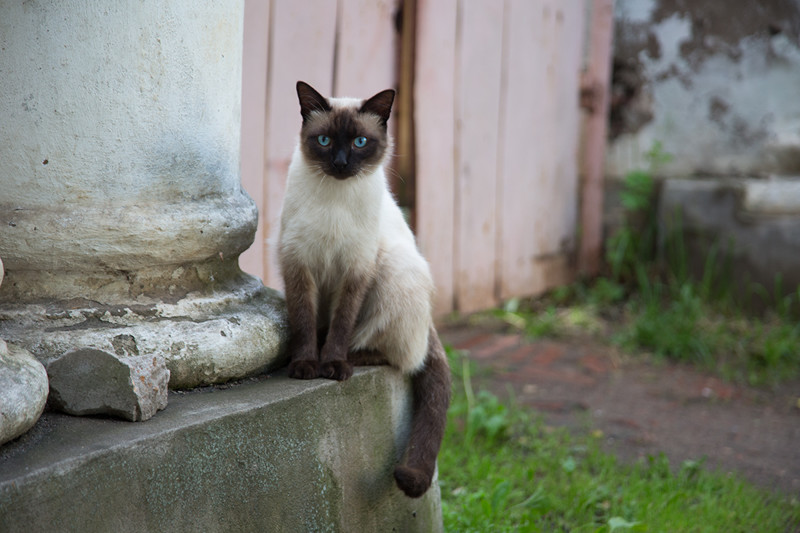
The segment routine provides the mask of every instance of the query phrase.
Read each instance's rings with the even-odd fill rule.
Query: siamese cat
[[[397,466],[393,475],[399,488],[410,497],[421,497],[430,487],[443,434],[450,395],[450,374],[445,353],[432,323],[432,296],[434,288],[428,265],[417,249],[413,235],[389,190],[383,165],[392,150],[387,128],[395,91],[385,90],[368,99],[326,98],[305,82],[296,83],[302,119],[300,137],[289,168],[280,228],[279,261],[284,281],[290,328],[290,353],[289,376],[301,379],[326,378],[343,381],[352,376],[354,365],[388,364],[411,376],[413,395],[413,413],[405,463]]]

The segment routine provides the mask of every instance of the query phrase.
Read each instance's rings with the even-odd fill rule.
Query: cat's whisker
[[[319,189],[323,186],[323,182],[329,177],[323,170],[321,166],[317,165],[315,168],[317,175],[319,179],[316,187],[314,193],[316,195],[320,193]]]
[[[396,169],[392,168],[388,168],[388,173],[389,173],[391,177],[395,178],[401,182],[404,183],[406,182],[404,178]]]

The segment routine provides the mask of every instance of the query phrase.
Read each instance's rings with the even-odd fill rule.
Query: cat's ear
[[[324,97],[312,87],[308,84],[302,81],[297,81],[296,88],[301,109],[301,113],[304,123],[307,121],[313,111],[330,111],[331,108],[326,98]]]
[[[385,126],[389,118],[395,94],[394,90],[388,89],[378,93],[367,100],[363,103],[360,109],[360,112],[372,113],[380,117],[382,124]]]

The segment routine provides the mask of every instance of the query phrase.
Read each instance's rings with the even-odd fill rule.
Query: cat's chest
[[[379,230],[379,217],[376,209],[369,205],[333,203],[326,202],[319,205],[305,205],[306,216],[301,216],[299,230],[311,240],[330,250],[340,250],[344,251],[362,246],[368,246],[372,241],[376,241]]]
[[[329,194],[318,194],[325,191],[317,190],[315,195],[298,195],[291,199],[292,211],[284,222],[284,243],[292,247],[295,255],[301,257],[313,270],[346,269],[374,261],[377,251],[381,226],[380,220],[381,198],[366,187],[357,194],[343,194],[349,191],[336,190]]]

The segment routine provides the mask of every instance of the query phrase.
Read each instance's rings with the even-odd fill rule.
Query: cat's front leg
[[[357,275],[351,273],[345,277],[340,290],[328,334],[320,355],[320,376],[341,381],[351,378],[353,371],[353,365],[348,360],[348,352],[356,320],[371,279],[369,275]]]
[[[302,267],[293,266],[283,269],[285,288],[285,292],[290,329],[289,349],[290,361],[288,372],[290,377],[300,379],[312,379],[320,376],[320,367],[317,343],[316,315],[317,289],[313,279],[308,270]]]

